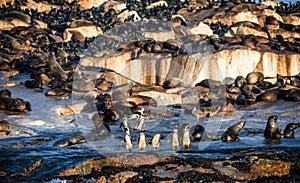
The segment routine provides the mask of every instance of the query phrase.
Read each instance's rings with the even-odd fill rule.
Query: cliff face
[[[274,77],[278,74],[285,75],[295,75],[299,73],[300,67],[300,54],[267,52],[263,52],[247,49],[233,49],[229,50],[224,50],[214,53],[200,53],[189,55],[182,55],[173,58],[169,55],[151,53],[134,60],[130,60],[130,52],[125,52],[114,55],[108,58],[83,58],[80,63],[81,66],[90,66],[109,69],[114,71],[135,81],[145,84],[162,84],[167,79],[175,77],[183,80],[188,85],[193,85],[202,80],[208,78],[219,80],[222,80],[226,77],[232,77],[234,78],[239,75],[246,76],[249,72],[256,71],[260,71],[267,77]],[[127,80],[121,77],[116,80],[116,84],[123,84]]]

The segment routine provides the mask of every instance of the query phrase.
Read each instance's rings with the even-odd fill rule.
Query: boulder
[[[209,26],[209,25],[206,24],[202,22],[201,21],[198,25],[192,28],[191,28],[190,32],[191,30],[191,34],[196,34],[194,35],[200,34],[204,34],[209,36],[213,35],[213,32]]]

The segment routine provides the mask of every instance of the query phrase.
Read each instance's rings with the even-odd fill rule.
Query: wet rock
[[[286,175],[290,173],[291,162],[285,162],[278,160],[272,160],[259,158],[258,160],[257,160],[251,165],[250,172],[254,177],[263,176],[269,177],[270,176],[276,176],[280,177],[284,175]]]
[[[113,183],[125,183],[128,179],[133,177],[139,174],[136,172],[130,171],[126,171],[128,172],[122,172],[112,176],[111,177],[109,180],[110,181]]]

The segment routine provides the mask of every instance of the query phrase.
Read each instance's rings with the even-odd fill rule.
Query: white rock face
[[[202,54],[201,53],[189,55],[179,56],[174,58],[166,56],[162,54],[148,54],[135,60],[130,60],[130,53],[115,55],[110,58],[83,58],[79,64],[83,66],[87,66],[102,67],[113,70],[123,76],[144,84],[158,84],[162,85],[165,80],[176,77],[182,79],[186,85],[190,85],[192,86],[204,79],[209,78],[218,80],[222,80],[226,77],[232,77],[234,78],[239,75],[246,76],[249,72],[256,71],[260,71],[267,77],[274,77],[278,74],[285,75],[295,75],[299,73],[300,67],[300,55],[295,53],[293,54],[282,53],[278,54],[273,52],[263,52],[247,49],[236,49],[234,50],[223,50],[219,52]],[[128,80],[116,77],[116,84],[122,84],[128,82]]]

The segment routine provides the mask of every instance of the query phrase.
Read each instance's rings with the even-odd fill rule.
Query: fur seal
[[[26,110],[29,111],[31,111],[31,104],[29,102],[19,98],[3,97],[5,98],[1,98],[0,103],[0,109],[8,110],[11,111],[22,112]]]
[[[280,92],[280,90],[278,89],[272,89],[270,90],[269,90],[261,94],[256,97],[256,101],[274,102],[276,102],[279,94]]]
[[[235,86],[239,88],[240,88],[244,87],[247,83],[246,77],[245,79],[243,76],[237,76],[235,80]]]
[[[232,142],[240,139],[238,137],[239,133],[244,126],[246,122],[247,121],[242,121],[240,122],[235,124],[231,126],[225,131],[221,137],[221,140],[224,142]]]
[[[247,83],[251,85],[254,85],[258,83],[258,84],[262,82],[264,79],[264,75],[260,72],[253,72],[249,73],[246,77]]]
[[[67,72],[63,70],[63,69],[56,60],[54,53],[50,52],[48,58],[48,63],[50,70],[56,73],[58,73],[63,80],[67,80],[68,78]]]
[[[192,136],[191,140],[192,142],[199,141],[197,142],[201,141],[202,137],[203,138],[205,134],[205,128],[201,125],[197,124],[199,125],[192,126],[190,130],[191,134],[191,138]]]
[[[83,136],[79,135],[81,134],[77,134],[75,135],[70,137],[64,138],[55,142],[54,145],[56,147],[61,147],[59,148],[63,147],[70,146],[72,145],[86,142],[86,141]]]
[[[28,24],[31,24],[32,20],[31,22],[31,17],[25,14],[21,13],[17,11],[11,11],[7,13],[3,16],[3,18],[8,19],[15,18],[20,20]]]
[[[268,120],[264,133],[265,140],[266,139],[280,139],[282,136],[282,134],[281,134],[277,124],[276,121],[278,118],[278,116],[277,115],[273,115],[269,117]]]
[[[6,135],[9,135],[11,132],[11,124],[8,122],[4,120],[1,120],[0,123],[0,132],[6,132]]]
[[[11,92],[7,89],[3,89],[5,90],[1,90],[0,93],[0,98],[7,98],[11,97]]]
[[[283,134],[284,138],[295,138],[294,135],[294,130],[300,127],[300,123],[291,123],[287,124],[284,130]]]

